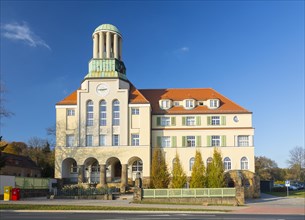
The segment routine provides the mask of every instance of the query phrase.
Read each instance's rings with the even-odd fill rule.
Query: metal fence
[[[213,197],[222,197],[220,198],[227,197],[234,197],[236,196],[236,192],[235,188],[198,188],[186,189],[182,188],[184,189],[143,189],[143,198],[199,198],[208,197],[206,198]]]
[[[15,180],[15,185],[17,188],[26,189],[49,189],[49,179],[47,178],[40,178],[22,177],[16,177]]]

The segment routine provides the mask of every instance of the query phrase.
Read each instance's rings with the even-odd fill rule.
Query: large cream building
[[[116,183],[123,187],[130,183],[140,174],[144,181],[144,185],[148,184],[150,177],[152,153],[153,149],[159,147],[163,149],[169,170],[172,171],[172,164],[177,152],[186,173],[190,177],[196,149],[201,152],[205,165],[210,161],[215,147],[221,151],[226,171],[233,170],[246,170],[254,172],[254,144],[253,140],[254,130],[252,126],[252,113],[232,101],[211,88],[181,89],[137,89],[127,78],[125,65],[122,60],[122,35],[114,25],[104,24],[96,28],[93,34],[93,57],[89,63],[88,73],[77,90],[56,104],[56,154],[55,177],[64,179],[66,182],[75,183],[79,182],[98,183],[104,186],[110,183]]]

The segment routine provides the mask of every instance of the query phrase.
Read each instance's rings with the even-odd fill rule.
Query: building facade
[[[103,186],[115,183],[123,187],[135,180],[137,174],[143,178],[144,184],[149,185],[152,153],[154,148],[162,148],[170,171],[172,170],[173,161],[177,152],[187,175],[190,176],[196,150],[200,151],[206,165],[212,159],[213,151],[215,147],[221,151],[226,171],[233,170],[245,170],[254,172],[254,129],[252,125],[252,113],[232,101],[211,88],[181,89],[138,89],[127,79],[126,70],[122,57],[122,35],[114,25],[104,24],[96,28],[93,34],[93,57],[89,62],[89,70],[81,84],[80,88],[56,104],[56,149],[55,178],[61,178],[71,183],[83,182],[92,183],[97,183]]]

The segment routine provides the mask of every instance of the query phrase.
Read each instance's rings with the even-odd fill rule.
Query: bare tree
[[[288,158],[287,162],[289,166],[290,167],[299,166],[301,168],[305,168],[305,148],[300,146],[296,146],[291,150],[289,152],[289,160]]]
[[[15,114],[6,109],[6,106],[5,108],[4,104],[6,100],[4,98],[4,94],[6,91],[4,84],[1,80],[0,83],[0,118],[5,117],[9,117]]]

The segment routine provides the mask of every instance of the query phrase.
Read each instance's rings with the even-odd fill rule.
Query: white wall
[[[15,176],[0,175],[0,195],[3,195],[4,193],[4,186],[12,186],[14,189],[15,185]]]

